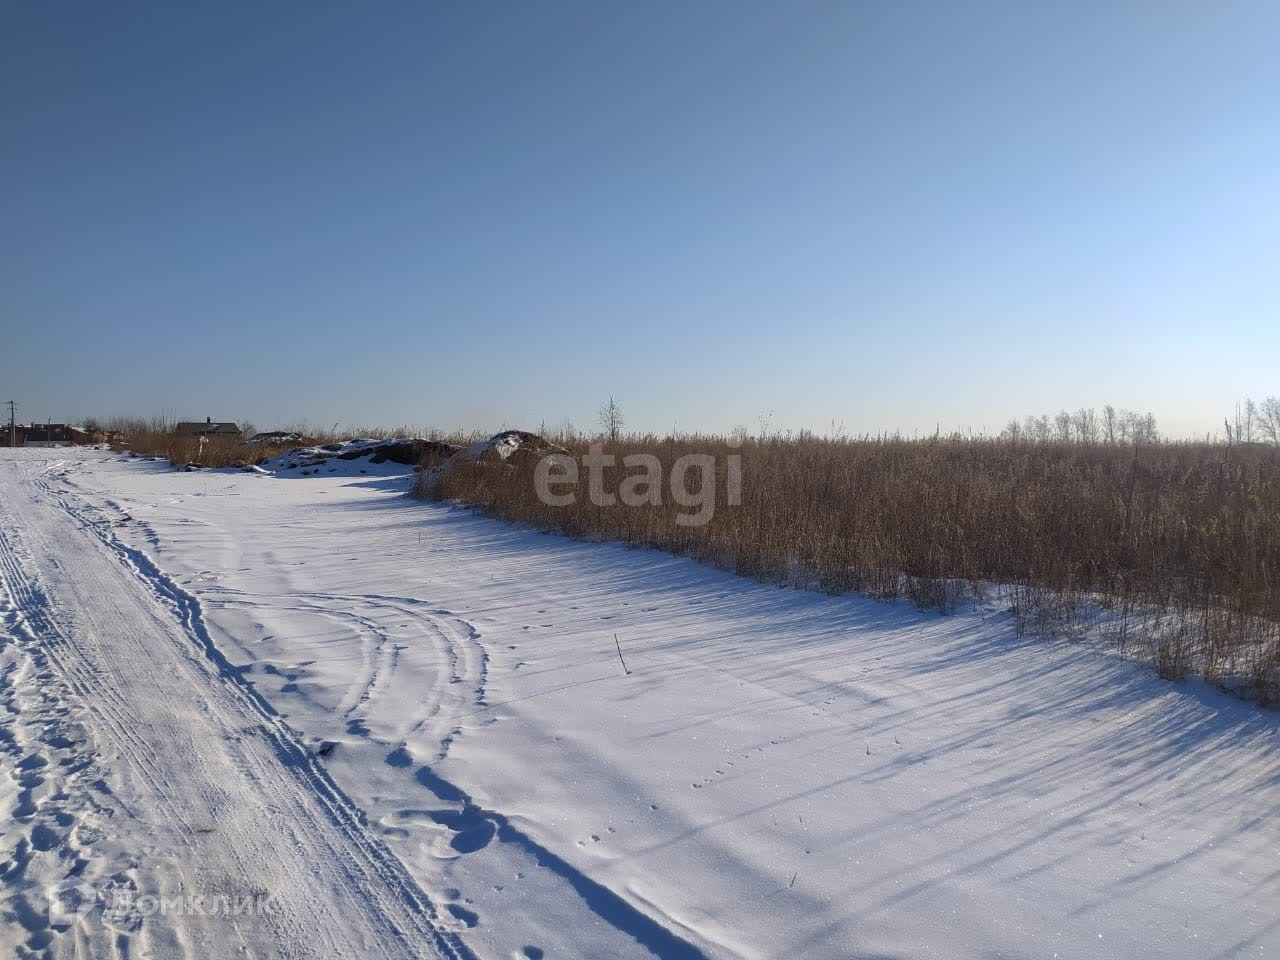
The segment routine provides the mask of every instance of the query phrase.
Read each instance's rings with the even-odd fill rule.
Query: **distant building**
[[[47,423],[43,424],[17,424],[13,430],[16,446],[64,446],[90,442],[90,436],[82,429],[71,425]],[[8,446],[10,442],[10,427],[6,424],[0,427],[0,446]]]
[[[216,422],[207,417],[205,422],[179,422],[174,429],[175,434],[194,436],[220,436],[237,438],[241,437],[241,430],[235,422]]]

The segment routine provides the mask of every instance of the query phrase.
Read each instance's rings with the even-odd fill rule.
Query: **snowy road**
[[[106,957],[472,956],[496,960],[659,958],[1263,958],[1280,954],[1280,716],[1076,643],[1020,640],[999,605],[946,618],[862,599],[777,590],[658,553],[543,536],[444,505],[407,501],[402,468],[336,461],[312,474],[189,473],[94,451],[0,451],[0,856],[0,955]],[[50,926],[44,890],[70,874],[82,876],[98,896],[94,912]],[[106,911],[105,904],[190,895],[244,904],[268,896],[271,910]],[[631,673],[619,668],[616,633]]]
[[[467,955],[453,937],[439,931],[431,903],[397,859],[364,825],[359,812],[315,757],[210,645],[198,603],[145,557],[118,541],[111,524],[48,483],[44,462],[8,459],[0,461],[0,567],[11,647],[6,647],[6,741],[20,774],[14,829],[7,830],[4,894],[22,931],[14,951],[50,949],[55,956],[455,957]],[[49,927],[44,888],[74,874],[106,895],[126,891],[135,906],[106,922]],[[161,922],[151,921],[149,895],[171,901]]]

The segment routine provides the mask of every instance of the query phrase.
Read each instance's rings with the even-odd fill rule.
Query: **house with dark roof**
[[[205,422],[179,422],[174,429],[175,434],[193,436],[216,436],[236,438],[241,437],[241,430],[235,422],[216,422],[207,417]]]
[[[65,424],[47,423],[16,424],[13,429],[13,438],[17,446],[66,446],[91,442],[87,432],[80,428]],[[7,424],[0,427],[0,446],[10,446],[10,429]]]

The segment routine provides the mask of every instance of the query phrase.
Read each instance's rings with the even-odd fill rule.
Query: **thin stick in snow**
[[[625,675],[630,675],[630,672],[625,663],[620,646],[616,632],[614,635],[615,639],[615,643],[620,661],[623,667]]]

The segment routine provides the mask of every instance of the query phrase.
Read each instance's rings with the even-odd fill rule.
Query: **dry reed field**
[[[215,468],[241,466],[269,457],[298,444],[257,444],[249,447],[239,438],[209,436],[202,450],[198,437],[178,434],[169,429],[133,429],[126,432],[128,450],[142,456],[162,457],[178,467],[190,464]]]
[[[1120,444],[956,437],[845,440],[805,436],[765,439],[623,437],[603,447],[608,454],[654,454],[666,475],[682,454],[715,455],[720,506],[703,526],[677,524],[678,507],[665,495],[661,504],[596,506],[581,482],[573,505],[551,507],[538,496],[530,465],[502,470],[483,462],[452,468],[419,492],[476,505],[493,516],[576,537],[655,547],[762,580],[816,587],[833,592],[860,591],[879,598],[908,597],[922,607],[948,611],[959,603],[983,597],[1007,600],[1021,631],[1069,637],[1095,631],[1126,653],[1150,657],[1163,677],[1178,679],[1191,673],[1262,702],[1280,702],[1280,455],[1276,446],[1175,443]],[[723,504],[730,455],[741,456],[741,506]],[[628,470],[620,465],[603,469],[603,490],[616,492]],[[587,452],[587,440],[558,438],[576,458]]]

